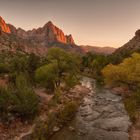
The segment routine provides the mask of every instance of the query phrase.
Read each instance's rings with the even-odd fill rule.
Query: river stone
[[[128,132],[128,129],[131,124],[129,121],[129,118],[126,116],[122,117],[113,118],[105,119],[101,119],[97,120],[93,123],[93,127],[95,127],[106,130],[113,131],[119,131]]]
[[[88,121],[92,121],[96,119],[100,116],[100,113],[96,112],[98,111],[93,111],[92,114],[93,115],[87,116],[82,120]]]
[[[76,130],[75,129],[74,127],[70,126],[69,125],[69,130],[72,131]]]
[[[60,128],[56,126],[53,128],[53,132],[57,132],[61,129]]]
[[[129,136],[128,133],[124,132],[114,131],[108,131],[100,129],[94,128],[91,130],[90,129],[89,135],[84,137],[86,138],[83,140],[129,140]]]
[[[86,108],[80,111],[82,112],[80,113],[82,117],[85,117],[90,115],[93,114],[93,110],[88,106],[86,106]]]

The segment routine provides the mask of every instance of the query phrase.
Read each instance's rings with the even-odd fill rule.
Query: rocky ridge
[[[65,35],[63,31],[57,27],[50,21],[42,27],[39,27],[41,28],[26,31],[20,28],[16,29],[13,25],[9,25],[10,29],[11,29],[11,33],[15,34],[16,35],[21,38],[34,41],[35,42],[37,42],[44,46],[50,45],[51,43],[55,42],[59,42],[61,43],[74,45],[75,44],[73,39],[72,35]]]
[[[133,52],[138,51],[140,50],[140,29],[139,29],[135,32],[135,36],[125,44],[121,47],[116,50],[115,53],[116,54],[123,53],[127,52],[125,53],[129,52]]]
[[[81,45],[83,46],[79,46],[86,52],[90,52],[99,54],[103,54],[108,55],[113,53],[116,49],[117,48],[109,47],[101,47],[93,46],[85,45],[87,46]]]
[[[57,47],[62,48],[69,51],[74,52],[82,52],[82,49],[78,46],[76,45],[72,36],[73,35],[65,35],[63,31],[57,27],[50,21],[42,27],[40,27],[40,28],[27,31],[24,30],[20,28],[17,28],[10,24],[6,24],[6,23],[1,16],[0,19],[0,51],[8,51],[16,53],[20,51],[22,53],[34,53],[38,55],[46,55],[48,48],[53,47]]]

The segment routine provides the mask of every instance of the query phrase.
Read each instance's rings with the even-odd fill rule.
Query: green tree
[[[28,69],[28,57],[25,55],[18,55],[14,57],[13,58],[11,64],[11,72],[18,73],[22,72],[26,72]]]
[[[48,50],[47,58],[48,64],[45,65],[41,67],[36,70],[36,74],[35,76],[38,82],[39,80],[41,84],[42,83],[46,84],[47,88],[51,87],[52,90],[59,88],[62,83],[65,84],[66,84],[66,77],[72,76],[73,77],[78,80],[78,78],[77,74],[79,70],[80,60],[80,59],[77,55],[69,53],[59,48],[52,48]]]
[[[40,63],[40,57],[35,55],[35,53],[34,55],[33,53],[29,55],[28,60],[28,72],[30,76],[30,79],[33,83],[35,80],[34,81],[35,74],[35,70],[39,67]]]
[[[58,73],[57,66],[55,63],[49,63],[51,64],[41,66],[41,67],[36,70],[36,75],[35,73],[36,80],[46,87],[46,88],[52,90],[50,91],[54,91],[58,86],[58,82],[59,82],[58,78],[58,74],[56,73]]]

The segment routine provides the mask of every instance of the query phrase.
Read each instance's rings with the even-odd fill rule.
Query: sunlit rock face
[[[45,25],[44,24],[43,30],[42,34],[43,32],[48,39],[48,41],[49,43],[57,41],[63,43],[67,43],[67,40],[62,30],[58,28],[50,21]]]
[[[72,35],[65,35],[63,31],[57,27],[50,21],[43,26],[36,29],[30,30],[27,31],[21,28],[17,28],[10,24],[6,24],[2,18],[0,18],[0,46],[1,44],[0,50],[4,50],[8,49],[10,52],[12,47],[12,51],[15,52],[20,49],[22,52],[31,53],[41,54],[45,55],[46,54],[48,49],[52,47],[56,47],[64,49],[68,51],[82,53],[84,53],[82,49],[74,43],[74,41]]]
[[[9,27],[5,22],[1,16],[0,17],[0,30],[6,33],[10,33],[11,32]]]
[[[73,35],[68,35],[67,37],[66,35],[67,43],[70,44],[75,44],[74,41],[73,37],[71,36]]]
[[[28,39],[42,44],[44,46],[48,45],[54,42],[58,42],[66,44],[74,44],[74,39],[73,41],[72,35],[66,36],[62,30],[57,27],[50,21],[42,27],[40,27],[40,28],[27,31],[24,30],[20,28],[16,29],[15,28],[14,26],[10,25],[9,24],[12,33],[15,34],[20,37],[24,39]]]

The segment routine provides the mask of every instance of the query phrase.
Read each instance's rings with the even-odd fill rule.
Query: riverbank
[[[35,139],[38,140],[41,138],[43,139],[43,138],[47,139],[48,138],[52,135],[58,131],[69,121],[71,120],[74,115],[77,109],[77,108],[81,102],[82,98],[89,92],[89,89],[84,86],[80,85],[75,86],[75,87],[68,91],[61,91],[61,92],[54,95],[52,97],[52,94],[50,98],[47,102],[48,96],[44,91],[40,90],[37,89],[36,92],[40,99],[40,104],[41,110],[40,114],[33,124],[30,125],[30,129],[29,129],[26,131],[22,132],[15,137],[16,138],[6,139],[3,140],[33,140]]]
[[[74,119],[69,125],[65,127],[54,135],[48,140],[94,140],[92,139],[101,140],[129,140],[129,127],[131,126],[131,122],[127,113],[124,106],[121,96],[116,95],[111,92],[111,91],[104,89],[100,89],[95,85],[95,81],[89,78],[85,77],[83,80],[82,84],[90,88],[91,92],[86,96],[84,98],[83,102],[79,108],[75,118]],[[70,129],[73,128],[72,130]]]
[[[68,91],[64,90],[54,95],[47,95],[45,90],[41,89],[35,89],[35,91],[38,96],[40,100],[40,114],[35,121],[31,124],[27,124],[25,123],[19,127],[15,127],[15,129],[8,128],[10,133],[5,135],[9,135],[11,133],[14,133],[8,137],[5,136],[3,140],[38,140],[42,139],[53,140],[94,140],[92,139],[101,140],[129,140],[129,133],[128,131],[131,125],[131,122],[123,104],[122,97],[114,94],[111,90],[106,89],[96,86],[96,83],[94,79],[83,77],[82,82],[81,80],[81,85],[78,85],[74,88]],[[16,134],[14,134],[15,130],[18,130]],[[22,128],[26,128],[23,130],[22,132]]]

